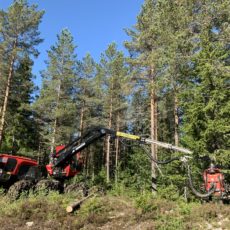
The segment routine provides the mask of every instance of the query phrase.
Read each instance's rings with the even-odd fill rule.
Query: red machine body
[[[9,186],[15,182],[16,181],[23,179],[29,179],[36,180],[39,176],[38,162],[32,159],[25,157],[9,155],[10,154],[0,154],[0,184],[4,186]]]
[[[203,178],[205,183],[205,190],[208,192],[215,184],[215,191],[213,195],[218,197],[223,196],[221,195],[225,192],[224,181],[224,176],[221,172],[220,169],[213,167],[209,167],[211,168],[206,169],[203,174]]]
[[[60,178],[65,178],[63,179],[71,178],[80,173],[83,163],[80,152],[79,152],[74,155],[67,163],[60,167],[54,167],[53,162],[50,162],[47,166],[46,164],[46,169],[49,175],[53,177]],[[61,145],[56,147],[56,152],[53,157],[54,160],[59,157],[59,152],[65,148],[65,145]]]
[[[16,156],[5,154],[0,154],[0,173],[5,169],[7,170],[8,174],[17,175],[21,166],[38,166],[38,162],[32,159],[26,157]]]

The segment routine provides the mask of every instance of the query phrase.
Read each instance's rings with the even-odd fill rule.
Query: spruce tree
[[[31,105],[33,99],[32,95],[35,89],[33,81],[32,67],[33,63],[28,56],[25,56],[15,68],[14,77],[11,84],[11,93],[9,97],[7,115],[8,121],[5,127],[5,137],[4,146],[12,148],[12,145],[17,144],[18,147],[20,147],[20,151],[27,150],[36,150],[38,147],[38,137],[36,127],[36,121],[35,123]]]
[[[184,93],[184,131],[187,135],[184,139],[194,151],[197,156],[209,155],[212,160],[216,160],[217,163],[221,163],[224,167],[229,167],[230,163],[229,140],[229,133],[230,129],[229,124],[229,95],[229,63],[228,59],[230,54],[228,45],[229,41],[229,30],[227,29],[229,24],[229,13],[230,6],[229,1],[207,1],[204,5],[199,5],[200,11],[194,16],[199,27],[199,32],[196,45],[196,50],[192,60],[193,70],[187,85],[187,89]]]

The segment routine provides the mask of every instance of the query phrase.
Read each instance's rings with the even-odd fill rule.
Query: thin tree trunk
[[[119,150],[119,142],[118,138],[116,138],[115,143],[115,183],[117,186],[118,178],[118,166]],[[117,120],[117,126],[116,124],[117,130],[115,131],[119,131],[120,127],[120,115],[118,111]]]
[[[85,104],[83,101],[83,103],[80,114],[80,136],[82,136],[84,125],[83,126],[84,116],[85,108]]]
[[[95,168],[94,155],[94,150],[93,152],[90,146],[91,157],[92,161],[92,181],[94,181],[95,177]]]
[[[155,90],[154,91],[154,136],[155,140],[158,140],[158,131],[157,133],[158,129],[158,109],[157,98]],[[157,160],[157,151],[158,147],[159,146],[155,145],[155,154],[156,152],[155,156]]]
[[[175,125],[174,130],[174,135],[175,145],[178,146],[179,144],[179,129],[178,131],[179,126],[179,122],[178,109],[178,98],[176,92],[174,94],[174,121]]]
[[[51,143],[51,154],[55,153],[54,152],[54,149],[56,140],[56,136],[55,138],[56,134],[57,120],[56,116],[55,119],[53,127],[53,131]]]
[[[83,99],[82,104],[80,115],[80,135],[81,137],[83,132],[84,126],[84,120],[85,106],[85,102]],[[85,91],[86,91],[84,87],[83,95],[85,95]]]
[[[107,142],[106,157],[106,162],[107,178],[107,183],[111,182],[110,181],[110,136],[107,137]],[[113,105],[113,101],[112,94],[110,100],[110,104],[109,119],[108,128],[111,129],[112,125],[112,119]]]
[[[157,107],[156,96],[153,72],[153,70],[151,70],[151,86],[150,101],[151,107],[150,105],[151,125],[151,139],[157,140]],[[151,168],[152,186],[152,192],[155,193],[156,193],[157,189],[156,178],[157,177],[156,172],[156,163],[152,161],[151,164]],[[153,143],[151,146],[151,154],[153,158],[153,159],[157,159],[157,148]]]
[[[3,138],[3,134],[4,130],[5,120],[7,109],[8,102],[9,98],[10,88],[13,75],[13,68],[16,57],[15,48],[16,50],[17,40],[14,41],[13,49],[13,53],[11,58],[9,72],[6,87],[5,93],[4,100],[2,108],[2,111],[0,123],[0,146],[1,146]]]
[[[56,139],[57,125],[57,117],[55,113],[54,117],[55,115],[55,119],[54,121],[52,138],[51,143],[51,154],[55,153],[54,152],[54,148],[56,143]],[[61,90],[61,80],[58,86],[57,102],[56,111],[58,110],[60,98]]]
[[[88,151],[85,151],[85,156],[84,163],[85,173],[87,177],[88,175],[88,169],[89,165],[88,167],[89,163],[89,156]]]
[[[38,153],[37,160],[39,165],[41,165],[41,142],[39,137],[38,148]]]

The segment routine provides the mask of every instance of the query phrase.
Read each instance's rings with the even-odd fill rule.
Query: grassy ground
[[[196,229],[230,229],[230,206],[214,203],[202,204],[194,202],[186,203],[180,199],[173,201],[159,197],[155,198],[148,194],[136,195],[132,194],[131,196],[126,194],[118,195],[114,193],[109,194],[92,198],[88,200],[82,205],[80,209],[71,214],[66,213],[65,209],[68,204],[72,202],[75,198],[75,194],[61,195],[57,193],[50,193],[49,195],[41,194],[36,196],[32,195],[28,197],[22,197],[18,200],[13,202],[9,200],[3,195],[0,196],[0,215],[1,229],[5,230],[16,229],[18,230],[23,229],[85,229],[89,230],[98,229],[128,229],[133,230],[138,229],[142,230],[149,229],[169,230]]]

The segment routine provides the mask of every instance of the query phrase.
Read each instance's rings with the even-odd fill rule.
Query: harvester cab
[[[0,154],[0,182],[4,187],[8,187],[9,186],[15,182],[23,179],[27,179],[34,180],[38,178],[39,170],[37,161],[33,160],[29,158],[19,156],[15,156],[6,154]]]

